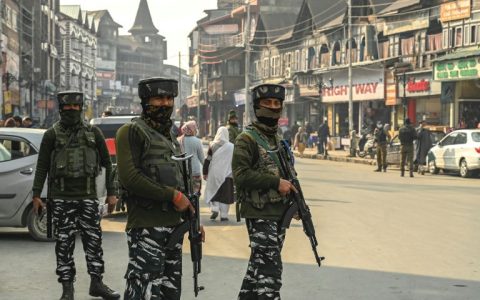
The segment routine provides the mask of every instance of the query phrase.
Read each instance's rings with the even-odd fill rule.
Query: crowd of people
[[[7,120],[0,119],[0,127],[18,127],[29,128],[33,128],[36,126],[34,126],[32,118],[31,118],[27,116],[23,117],[23,118],[19,116],[14,116],[6,119]]]

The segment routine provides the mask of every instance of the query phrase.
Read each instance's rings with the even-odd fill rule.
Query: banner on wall
[[[353,97],[353,101],[378,100],[383,100],[385,96],[384,76],[384,72],[383,68],[378,70],[371,68],[353,69],[352,79]],[[321,94],[323,103],[345,102],[349,100],[348,70],[343,70],[327,73],[323,76],[330,76],[333,87],[324,87]]]

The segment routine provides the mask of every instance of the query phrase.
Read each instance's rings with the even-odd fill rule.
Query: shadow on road
[[[282,299],[288,300],[301,299],[312,300],[321,299],[350,300],[370,300],[374,299],[389,300],[449,300],[453,299],[472,300],[477,299],[480,294],[480,282],[474,281],[378,271],[328,266],[328,254],[323,267],[288,262],[284,263]],[[31,299],[42,300],[59,298],[60,286],[56,281],[54,270],[55,266],[54,245],[50,243],[40,243],[32,241],[27,233],[17,232],[13,233],[0,233],[0,253],[2,260],[0,267],[0,299]],[[218,256],[204,256],[202,272],[199,278],[200,284],[205,286],[198,299],[236,299],[237,294],[247,266],[247,257],[241,259]],[[124,233],[105,232],[104,237],[104,257],[106,264],[105,281],[115,289],[123,292],[125,283],[123,277],[127,263],[127,251]],[[75,255],[77,270],[77,280],[75,284],[76,296],[77,300],[92,299],[88,295],[89,280],[86,270],[83,251],[78,239]],[[185,253],[183,259],[183,300],[193,300],[190,254]]]

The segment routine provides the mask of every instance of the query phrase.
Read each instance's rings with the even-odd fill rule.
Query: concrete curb
[[[315,159],[322,160],[326,160],[338,162],[342,162],[353,163],[371,165],[376,165],[376,161],[371,159],[357,158],[335,155],[330,155],[326,157],[322,155],[312,154],[305,154],[304,152],[303,158]],[[298,152],[294,151],[295,158],[296,157],[300,157],[300,155]]]

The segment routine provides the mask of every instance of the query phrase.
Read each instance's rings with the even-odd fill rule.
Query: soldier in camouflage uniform
[[[250,299],[280,299],[280,294],[282,269],[281,252],[285,236],[285,231],[279,228],[279,221],[288,207],[286,195],[294,188],[290,182],[280,177],[280,168],[275,155],[266,151],[279,147],[280,138],[277,134],[278,120],[281,115],[283,102],[285,95],[285,88],[279,85],[265,84],[254,88],[252,96],[255,114],[257,120],[247,127],[237,138],[234,151],[232,165],[241,215],[245,218],[250,241],[251,254],[247,269],[238,298],[239,300]]]
[[[76,272],[73,257],[76,231],[80,231],[86,256],[88,273],[91,277],[89,295],[106,299],[119,299],[120,295],[112,290],[102,282],[102,276],[104,270],[103,251],[101,246],[102,236],[100,225],[99,203],[96,192],[95,179],[99,172],[100,166],[105,167],[106,171],[107,202],[111,213],[117,201],[112,180],[112,166],[103,135],[99,128],[82,123],[83,93],[77,92],[63,92],[58,94],[60,113],[60,120],[45,132],[41,144],[33,187],[33,203],[35,211],[40,212],[44,205],[40,197],[46,177],[49,176],[49,194],[53,202],[53,221],[55,232],[56,242],[55,253],[56,251],[58,281],[62,283],[63,289],[61,300],[69,300],[74,299],[74,291],[73,284]]]
[[[139,82],[138,89],[143,111],[140,117],[133,120],[119,129],[116,136],[117,148],[117,161],[119,180],[126,192],[128,215],[126,230],[129,253],[129,262],[125,276],[126,280],[125,300],[156,299],[176,300],[181,298],[182,251],[183,238],[179,240],[172,249],[165,247],[172,233],[181,222],[181,212],[189,210],[193,213],[193,207],[187,197],[182,193],[183,183],[180,165],[173,161],[171,156],[181,154],[180,146],[171,132],[172,123],[171,116],[174,106],[174,98],[178,93],[177,80],[159,78],[150,78]]]
[[[229,140],[233,145],[235,142],[235,140],[240,133],[241,131],[239,128],[238,123],[238,119],[234,110],[230,110],[232,111],[229,111],[228,118],[226,126],[228,130],[229,134]]]

